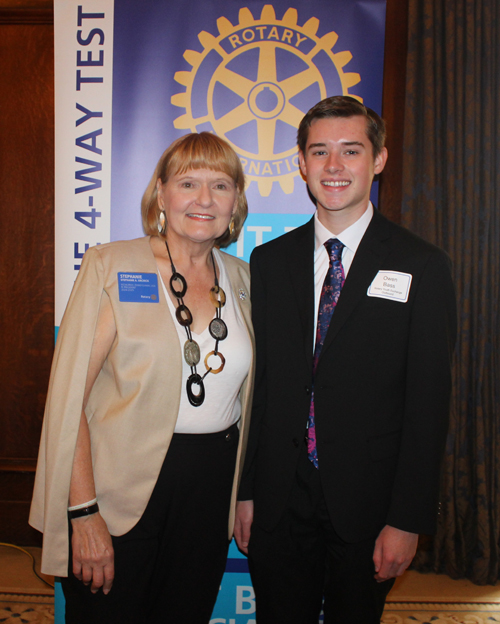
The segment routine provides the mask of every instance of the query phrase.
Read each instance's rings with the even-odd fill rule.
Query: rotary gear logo
[[[239,22],[235,27],[225,16],[217,19],[218,37],[202,30],[198,36],[204,52],[186,50],[183,57],[192,67],[192,71],[177,71],[174,79],[186,88],[186,92],[174,94],[171,99],[172,104],[187,111],[174,120],[174,128],[196,132],[206,130],[214,132],[228,141],[240,157],[248,182],[257,182],[261,196],[268,197],[276,181],[287,195],[293,192],[295,178],[299,173],[296,139],[297,128],[304,114],[318,101],[334,94],[348,95],[348,89],[361,81],[358,73],[346,73],[342,70],[352,58],[350,51],[332,52],[339,36],[333,31],[317,38],[319,20],[313,16],[300,27],[297,23],[298,16],[296,8],[288,8],[281,21],[277,19],[272,5],[264,5],[259,19],[255,19],[247,7],[239,10]]]

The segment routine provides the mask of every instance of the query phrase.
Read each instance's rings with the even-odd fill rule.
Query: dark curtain
[[[451,421],[444,465],[438,535],[422,544],[413,566],[419,570],[443,572],[454,578],[467,577],[479,584],[495,583],[499,577],[500,501],[500,406],[499,325],[500,259],[500,0],[409,0],[409,36],[404,147],[402,224],[446,250],[452,257],[459,309],[459,333],[454,362],[454,386],[451,409]]]

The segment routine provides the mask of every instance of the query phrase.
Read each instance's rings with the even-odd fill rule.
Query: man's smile
[[[344,187],[350,185],[351,181],[324,181],[323,180],[322,185],[326,186],[335,187]]]

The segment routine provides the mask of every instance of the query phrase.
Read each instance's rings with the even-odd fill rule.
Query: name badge
[[[156,273],[131,273],[119,272],[118,276],[119,298],[120,302],[159,303],[158,281],[158,277]]]
[[[371,297],[377,297],[406,303],[408,299],[412,279],[412,275],[395,271],[379,271],[367,291],[367,295]]]

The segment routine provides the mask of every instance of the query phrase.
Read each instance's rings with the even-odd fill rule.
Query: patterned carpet
[[[454,604],[446,603],[394,603],[387,604],[381,624],[489,624],[500,623],[500,605],[496,603],[458,603]]]
[[[54,624],[54,591],[52,587],[55,579],[46,575],[40,575],[40,548],[31,547],[23,548],[18,546],[0,543],[0,624]]]
[[[14,594],[0,594],[0,623],[5,624],[54,624],[54,600],[53,596]]]
[[[496,603],[389,603],[384,613],[382,624],[491,624],[500,623],[500,604]],[[4,624],[54,624],[54,609],[53,598],[46,596],[33,596],[9,594],[0,594],[0,622]]]
[[[500,584],[483,586],[475,585],[466,579],[454,580],[444,575],[426,574],[420,574],[414,571],[408,571],[401,578],[397,579],[396,583],[388,598],[382,624],[491,624],[500,623]]]
[[[395,603],[388,606],[382,620],[382,624],[492,624],[500,622],[500,612],[499,605],[493,603],[480,605],[476,603],[462,604],[443,604]],[[0,622],[7,624],[54,624],[54,602],[46,597],[10,595],[0,594]]]
[[[495,586],[477,586],[464,579],[455,581],[443,575],[421,574],[410,570],[398,580],[389,596],[381,624],[500,624],[500,583]],[[0,624],[54,624],[54,596],[52,588],[34,575],[29,557],[19,549],[5,548],[1,544],[0,549]],[[242,615],[227,621],[233,624],[250,624],[252,615]],[[29,548],[37,563],[39,569],[39,549]],[[45,577],[49,582],[53,582],[53,578]],[[220,622],[220,618],[213,621]]]
[[[387,605],[381,624],[491,624],[500,623],[500,605],[496,603],[459,603],[455,604],[439,603],[392,603]],[[35,596],[0,594],[0,622],[4,624],[54,624],[54,606],[52,598],[45,596]]]

